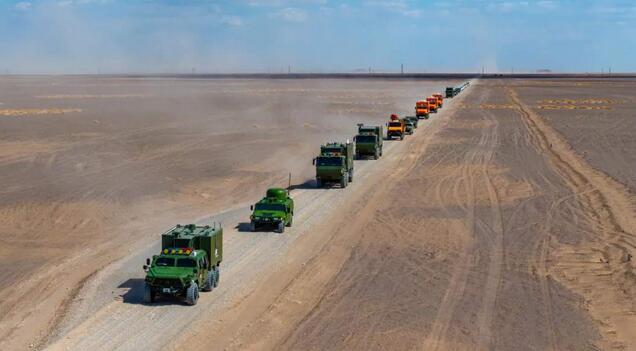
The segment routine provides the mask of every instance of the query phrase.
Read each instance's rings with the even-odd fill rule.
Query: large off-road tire
[[[316,186],[317,188],[321,188],[323,185],[320,179],[318,178],[316,178]]]
[[[217,288],[220,280],[220,268],[221,267],[218,266],[214,267],[214,277],[213,286]]]
[[[348,180],[349,183],[353,182],[353,179],[354,171],[352,168],[349,173]]]
[[[400,140],[403,140],[404,138],[404,134],[400,135]]]
[[[347,173],[344,173],[342,177],[340,182],[341,188],[346,188],[348,184],[348,179],[349,177]]]
[[[208,273],[206,277],[206,279],[204,283],[203,288],[202,290],[206,292],[212,291],[212,290],[214,286],[215,275],[213,270],[211,269]]]
[[[196,282],[192,282],[190,286],[188,288],[186,292],[186,302],[187,304],[192,306],[197,304],[199,296],[199,291],[198,286]]]
[[[374,154],[374,160],[377,160],[379,157],[379,153],[377,149]]]
[[[250,230],[251,232],[255,232],[257,228],[256,227],[256,223],[253,221],[251,221],[250,224]]]
[[[144,291],[143,302],[147,304],[149,304],[155,302],[155,292],[153,292],[151,287],[147,284],[145,284]]]
[[[291,227],[293,222],[293,214],[290,214],[291,218],[290,216],[289,222],[285,225],[288,227]]]
[[[276,232],[279,233],[284,233],[285,227],[284,221],[280,221],[277,225],[277,227]]]
[[[382,157],[383,153],[383,151],[381,147],[380,149],[379,156]]]

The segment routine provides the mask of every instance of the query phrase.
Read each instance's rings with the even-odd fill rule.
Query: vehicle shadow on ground
[[[316,185],[316,180],[314,179],[308,179],[301,183],[297,184],[292,184],[289,188],[290,192],[291,191],[299,189],[308,190],[313,190],[318,189]]]
[[[134,304],[154,306],[170,305],[175,304],[182,304],[178,299],[166,296],[162,296],[157,298],[154,303],[148,304],[144,303],[143,298],[144,297],[145,281],[143,278],[132,278],[127,280],[118,286],[118,288],[127,289],[125,293],[120,296],[123,302],[127,304]]]
[[[238,232],[251,232],[251,226],[250,222],[240,222],[236,225],[235,230],[236,228]]]

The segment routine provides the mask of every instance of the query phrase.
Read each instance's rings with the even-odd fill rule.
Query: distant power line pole
[[[404,74],[404,66],[405,65],[401,64],[401,74]]]
[[[288,74],[292,73],[291,72],[291,65],[288,65]]]

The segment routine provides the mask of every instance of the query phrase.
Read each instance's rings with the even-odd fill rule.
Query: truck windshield
[[[356,137],[356,141],[360,143],[375,143],[376,137],[373,135],[359,135]]]
[[[391,127],[400,127],[403,125],[399,122],[390,122],[389,125]]]
[[[155,264],[157,266],[174,266],[175,260],[174,258],[164,257],[160,257],[156,259]]]
[[[255,209],[255,210],[266,211],[285,211],[286,209],[284,205],[280,204],[268,204],[263,203],[259,204],[256,204]]]
[[[319,166],[341,166],[343,163],[343,158],[339,157],[318,157],[315,163]]]
[[[177,260],[177,267],[196,267],[197,265],[196,261],[191,259],[187,259],[187,258],[185,259],[181,259]]]

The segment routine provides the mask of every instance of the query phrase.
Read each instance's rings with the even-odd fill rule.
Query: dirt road
[[[418,136],[382,175],[383,180],[349,203],[349,211],[339,213],[333,223],[311,233],[323,239],[300,241],[296,249],[309,255],[302,260],[292,253],[287,257],[288,266],[263,279],[263,284],[225,312],[211,318],[171,346],[204,349],[324,349],[533,350],[633,349],[635,319],[633,266],[634,220],[633,195],[622,185],[589,166],[537,113],[536,101],[525,102],[519,97],[513,82],[488,81],[472,87],[458,111],[449,113],[446,123],[431,126],[432,133]]]

